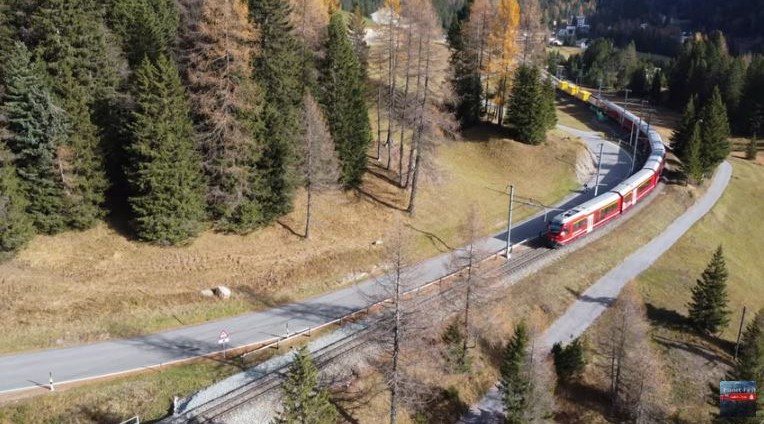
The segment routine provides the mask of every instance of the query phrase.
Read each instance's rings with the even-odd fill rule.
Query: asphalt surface
[[[379,280],[371,278],[353,286],[315,297],[311,299],[266,310],[130,339],[121,339],[84,345],[0,356],[0,393],[10,392],[38,387],[46,389],[50,372],[57,384],[78,381],[144,369],[220,351],[222,346],[217,343],[220,332],[224,329],[230,336],[229,348],[254,344],[269,340],[335,320],[352,312],[360,310],[385,296]],[[601,192],[613,187],[626,177],[631,163],[631,157],[614,143],[605,142],[602,163]],[[409,288],[424,284],[449,274],[450,257],[447,253],[414,265],[406,272]],[[511,233],[512,244],[537,236],[545,230],[544,211],[540,211],[536,216],[513,226]],[[480,241],[480,251],[495,253],[504,249],[507,237],[506,231]],[[599,151],[599,146],[603,141],[594,133],[561,127],[566,131],[580,137],[596,155]],[[591,188],[588,193],[574,192],[555,207],[564,211],[593,197]],[[523,187],[516,187],[516,195],[522,195]],[[549,212],[550,219],[556,212]]]
[[[619,265],[606,274],[585,291],[571,307],[547,329],[542,337],[541,348],[549,351],[556,342],[566,343],[581,335],[615,300],[623,287],[647,269],[685,234],[695,223],[708,213],[722,195],[732,177],[732,166],[727,162],[723,162],[717,171],[709,188],[703,196],[683,214],[676,219],[659,235],[629,256]],[[503,422],[503,407],[498,389],[495,385],[479,403],[470,408],[469,413],[460,420],[460,424],[483,424]]]

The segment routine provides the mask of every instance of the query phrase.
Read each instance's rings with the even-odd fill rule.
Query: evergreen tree
[[[746,148],[746,158],[750,160],[756,160],[758,153],[758,141],[756,137],[756,133],[751,137],[749,142]]]
[[[558,381],[564,385],[581,375],[585,369],[586,363],[584,356],[584,348],[580,338],[577,338],[564,347],[559,343],[555,343],[552,349],[553,359]]]
[[[339,416],[338,412],[329,399],[329,394],[318,386],[318,372],[307,347],[303,346],[295,353],[283,389],[282,409],[274,422],[278,424],[332,424],[336,422]]]
[[[728,275],[721,245],[719,246],[701,277],[692,289],[692,302],[688,305],[690,321],[697,330],[713,334],[720,332],[728,325],[730,313],[727,308],[727,302],[726,283]]]
[[[65,117],[61,110],[54,104],[44,79],[44,71],[31,59],[31,55],[22,42],[16,42],[7,57],[8,61],[4,63],[5,93],[3,98],[2,111],[7,120],[7,129],[11,132],[5,141],[14,155],[14,163],[21,181],[21,189],[29,201],[26,210],[35,226],[39,231],[50,234],[62,231],[66,226],[64,199],[65,186],[62,179],[60,149],[66,130]]]
[[[347,34],[347,27],[342,13],[333,13],[330,19],[326,58],[323,73],[323,103],[331,132],[341,165],[341,183],[347,188],[360,187],[366,168],[367,151],[371,141],[371,129],[364,97],[362,70]]]
[[[65,176],[69,224],[76,228],[88,228],[105,213],[101,208],[108,185],[104,167],[99,128],[96,124],[96,117],[101,114],[109,115],[103,109],[107,107],[119,82],[117,72],[119,65],[115,58],[120,55],[109,42],[103,19],[101,6],[94,0],[43,0],[33,14],[30,23],[30,39],[38,56],[45,64],[53,94],[69,117],[69,130],[65,142],[65,155],[61,156]]]
[[[34,233],[32,223],[25,211],[28,202],[20,186],[20,181],[16,173],[16,169],[13,165],[10,154],[0,141],[0,255],[4,252],[12,252],[19,249],[30,240]]]
[[[685,149],[685,155],[681,158],[682,162],[682,170],[688,180],[691,180],[698,184],[702,182],[704,175],[704,171],[701,154],[700,124],[696,123],[691,133]]]
[[[639,67],[632,72],[628,85],[628,88],[632,90],[633,94],[640,97],[644,95],[647,91],[648,87],[647,74],[647,69],[644,67]]]
[[[499,388],[506,415],[506,423],[517,424],[525,422],[524,416],[531,400],[528,397],[530,390],[529,374],[526,368],[528,337],[526,324],[522,322],[516,326],[513,337],[506,345],[502,360],[500,372]]]
[[[682,159],[685,155],[685,149],[688,142],[698,120],[696,109],[696,97],[692,96],[688,101],[685,107],[683,115],[678,125],[671,136],[671,140],[675,154]]]
[[[518,67],[515,74],[507,114],[507,123],[512,126],[516,138],[520,141],[536,145],[546,140],[546,132],[555,125],[556,118],[553,112],[554,106],[554,92],[547,87],[545,83],[540,80],[540,73],[538,68],[523,64]]]
[[[110,25],[121,38],[123,48],[131,68],[137,68],[145,56],[155,62],[161,54],[169,56],[177,36],[180,19],[176,0],[114,0],[109,8],[108,19]]]
[[[721,88],[723,100],[728,112],[728,119],[730,123],[738,123],[743,125],[735,126],[741,129],[745,127],[744,123],[737,121],[739,106],[741,99],[745,82],[746,70],[745,63],[741,57],[737,57],[730,59],[727,71],[724,75]]]
[[[133,213],[132,222],[136,233],[141,239],[161,244],[173,244],[185,241],[199,231],[204,215],[203,182],[200,155],[196,150],[188,103],[175,65],[164,56],[159,56],[156,66],[146,58],[136,73],[136,87],[135,92],[136,108],[133,114],[132,131],[132,144],[128,147],[129,163],[126,173],[131,187],[129,202]]]
[[[701,114],[703,120],[701,126],[702,142],[701,153],[703,166],[706,173],[710,172],[729,155],[731,147],[729,142],[730,132],[729,123],[726,109],[721,96],[719,89],[715,87],[710,101],[704,108]]]
[[[451,69],[451,83],[455,96],[454,112],[462,127],[466,128],[479,123],[481,114],[482,82],[481,84],[479,58],[480,50],[466,45],[466,37],[462,34],[463,28],[462,22],[466,20],[469,14],[469,8],[466,4],[462,12],[456,16],[448,34],[451,51],[450,61]]]
[[[662,99],[663,77],[662,72],[655,72],[651,83],[650,92],[650,99],[654,105],[660,105]]]
[[[748,324],[742,336],[737,360],[733,367],[728,374],[728,379],[733,380],[740,380],[757,381],[760,388],[764,381],[764,308],[762,308]]]
[[[264,102],[262,114],[264,148],[258,163],[261,185],[258,189],[257,197],[262,211],[264,223],[268,223],[291,211],[293,193],[296,185],[295,154],[300,127],[298,121],[303,93],[301,48],[293,33],[293,29],[289,21],[290,8],[287,1],[279,0],[250,0],[250,17],[257,27],[259,34],[254,61],[254,74],[259,86],[264,88],[263,98]]]
[[[744,87],[738,110],[738,126],[746,132],[754,129],[751,126],[752,123],[760,120],[760,116],[764,110],[764,55],[757,55],[753,59],[748,67],[746,75]]]

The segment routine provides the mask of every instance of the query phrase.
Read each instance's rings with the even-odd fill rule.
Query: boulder
[[[200,291],[200,294],[205,297],[212,297],[216,294],[213,291],[213,289],[204,289]]]
[[[215,295],[222,299],[228,299],[231,295],[231,289],[225,286],[219,286],[213,289]]]

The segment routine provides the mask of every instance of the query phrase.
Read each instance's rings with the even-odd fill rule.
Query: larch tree
[[[21,187],[21,182],[12,161],[12,155],[0,141],[0,258],[3,253],[13,252],[24,246],[34,235],[34,228],[31,220],[26,212],[28,201]]]
[[[256,197],[261,209],[263,223],[269,223],[292,210],[294,192],[296,185],[296,147],[299,143],[299,118],[304,85],[302,78],[302,58],[300,45],[290,21],[290,6],[282,0],[250,0],[250,17],[260,34],[255,45],[254,64],[254,77],[259,86],[265,88],[263,92],[263,107],[261,112],[263,149],[257,164],[260,182]]]
[[[305,232],[305,239],[310,239],[311,230],[313,199],[313,193],[336,187],[340,173],[334,145],[321,109],[310,93],[305,93],[303,100],[302,131],[302,149],[300,156],[302,160],[302,174],[307,193]]]
[[[170,57],[176,44],[180,22],[178,0],[114,0],[108,8],[107,19],[111,27],[120,38],[123,49],[131,68],[136,69],[145,57],[156,61],[161,54]],[[188,0],[181,2],[187,6],[193,3],[196,8],[201,7],[201,1]]]
[[[472,40],[468,38],[467,30],[468,26],[460,24],[452,30],[459,32],[450,36],[451,50],[450,63],[451,83],[455,97],[453,108],[462,128],[467,128],[476,124],[480,121],[481,111],[481,96],[482,86],[480,78],[479,50],[471,48]]]
[[[303,346],[295,352],[282,388],[282,399],[281,410],[273,422],[277,424],[335,424],[340,415],[335,406],[331,403],[329,393],[319,385],[319,372],[307,347]]]
[[[489,66],[489,78],[493,79],[496,90],[493,98],[497,108],[497,117],[499,125],[503,124],[505,105],[508,99],[517,48],[516,42],[520,19],[520,8],[517,0],[498,0],[498,7],[488,40],[491,53],[491,60]]]
[[[108,183],[105,171],[97,117],[102,114],[120,81],[118,55],[109,40],[100,5],[94,0],[46,0],[41,2],[31,17],[30,32],[36,54],[45,64],[53,94],[69,117],[69,131],[59,154],[65,175],[67,215],[70,226],[81,229],[91,227],[105,212],[101,207],[104,201]]]
[[[418,77],[415,94],[412,98],[415,103],[412,110],[411,120],[412,124],[411,145],[409,151],[408,167],[406,187],[410,184],[410,193],[407,211],[410,215],[416,214],[416,202],[422,170],[426,168],[433,169],[433,157],[438,145],[447,137],[452,137],[458,126],[452,113],[445,109],[434,92],[434,88],[440,88],[442,98],[449,98],[451,94],[447,83],[438,87],[432,83],[434,55],[433,45],[441,35],[441,28],[437,20],[437,16],[430,2],[423,1],[418,7],[419,13],[418,30],[422,45],[421,60],[417,60],[417,73]]]
[[[366,40],[366,30],[364,16],[362,15],[360,7],[356,4],[348,23],[349,34],[352,47],[361,67],[362,77],[365,81],[368,75],[369,57],[369,46]]]
[[[711,334],[718,333],[728,326],[730,313],[727,306],[728,300],[726,289],[726,283],[729,275],[727,270],[722,248],[719,246],[700,278],[692,289],[692,301],[688,306],[690,323],[699,331]]]
[[[385,139],[385,144],[387,152],[386,161],[386,168],[391,169],[394,144],[393,138],[394,134],[394,124],[398,92],[398,74],[400,55],[401,33],[402,29],[401,20],[402,7],[401,0],[385,0],[383,8],[387,10],[388,14],[388,22],[383,25],[382,34],[385,40],[386,44],[383,55],[387,63],[386,71],[385,71],[387,94],[386,100],[387,118],[388,120]]]
[[[128,200],[132,211],[132,225],[137,236],[143,240],[163,245],[182,243],[198,233],[205,217],[202,161],[196,145],[188,102],[176,67],[170,59],[160,54],[156,65],[146,57],[136,73],[135,97],[136,107],[133,113],[131,145],[127,149],[129,160],[126,172],[131,190]]]
[[[342,13],[334,13],[331,18],[322,75],[322,101],[341,164],[341,182],[345,188],[356,188],[361,185],[363,176],[367,168],[367,151],[371,142],[371,129],[364,94],[363,72],[347,33],[347,26]]]
[[[731,146],[729,139],[730,135],[730,130],[727,111],[718,88],[715,88],[710,100],[703,109],[701,113],[702,121],[701,126],[702,142],[701,153],[704,170],[707,174],[711,172],[730,154]]]
[[[7,61],[3,64],[5,89],[2,100],[2,113],[6,118],[8,134],[4,138],[6,144],[14,156],[13,161],[20,179],[21,190],[29,201],[26,211],[37,230],[44,233],[52,234],[65,230],[67,225],[67,214],[64,201],[66,188],[64,183],[65,175],[63,162],[61,157],[62,145],[67,135],[66,117],[63,111],[55,105],[45,80],[45,73],[38,64],[33,61],[30,53],[22,42],[16,42],[7,57]]]
[[[318,75],[316,66],[323,54],[323,48],[326,38],[326,31],[329,19],[327,0],[289,0],[290,8],[290,20],[299,45],[301,77],[302,88],[307,88],[316,94]]]
[[[488,96],[490,91],[490,87],[491,49],[491,34],[496,17],[496,4],[494,0],[476,0],[470,5],[469,19],[465,25],[464,38],[465,49],[472,58],[477,62],[475,65],[477,70],[479,83],[484,83],[484,87],[479,91],[486,103],[482,105],[478,105],[478,108],[487,109]]]
[[[543,15],[541,6],[538,0],[521,0],[521,20],[520,27],[522,31],[523,42],[522,49],[522,54],[523,62],[537,66],[541,66],[545,54],[547,35],[546,27],[543,22]]]
[[[262,148],[262,128],[259,120],[261,91],[253,79],[252,46],[257,38],[250,23],[247,3],[237,0],[183,0],[182,5],[186,16],[182,39],[181,61],[189,88],[189,95],[196,124],[196,134],[202,151],[206,178],[206,196],[208,208],[218,230],[245,234],[262,224],[262,211],[257,199],[259,179],[258,161]]]

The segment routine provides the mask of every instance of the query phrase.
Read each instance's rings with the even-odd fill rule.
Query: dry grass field
[[[486,234],[503,226],[506,206],[506,185],[512,180],[522,195],[550,203],[568,194],[575,186],[574,164],[581,145],[576,141],[553,136],[545,146],[531,147],[502,138],[489,128],[474,130],[475,137],[443,146],[438,152],[437,167],[442,171],[437,179],[427,179],[422,190],[418,213],[413,219],[362,194],[333,192],[317,197],[315,212],[315,231],[311,240],[303,240],[304,195],[297,196],[295,211],[276,224],[246,236],[225,235],[208,231],[184,247],[157,247],[131,241],[104,223],[85,232],[69,232],[55,236],[39,236],[13,259],[0,265],[0,317],[5,329],[0,337],[0,352],[69,345],[151,332],[258,309],[278,303],[305,298],[350,283],[354,273],[372,272],[381,252],[370,243],[383,239],[398,217],[417,231],[418,257],[429,257],[445,247],[427,235],[433,235],[452,246],[460,243],[454,231],[472,203],[483,210]],[[363,188],[374,198],[403,202],[402,192],[371,176]],[[222,284],[233,288],[235,295],[228,302],[199,296],[199,290]],[[536,211],[524,208],[517,219]]]

